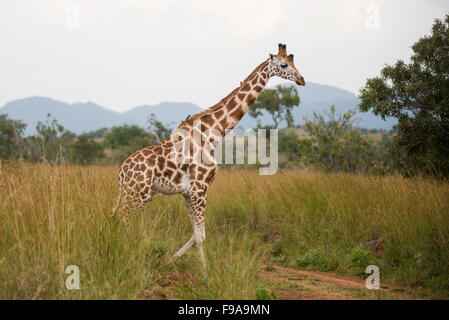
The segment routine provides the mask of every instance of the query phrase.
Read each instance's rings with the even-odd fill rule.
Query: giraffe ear
[[[289,62],[293,64],[294,60],[294,56],[295,55],[291,54],[287,56],[289,57],[287,58]]]
[[[273,54],[269,54],[270,58],[270,60],[273,60],[274,56]]]
[[[282,57],[286,57],[287,55],[286,46],[285,44],[281,44],[281,42],[278,46],[279,50],[278,55]]]

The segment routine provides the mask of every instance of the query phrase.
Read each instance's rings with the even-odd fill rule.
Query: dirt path
[[[331,273],[323,272],[301,270],[275,265],[263,265],[260,271],[260,275],[267,281],[267,285],[272,291],[276,295],[277,299],[286,300],[314,300],[319,299],[323,300],[374,299],[415,299],[407,294],[405,289],[390,285],[381,281],[381,292],[368,290],[365,287],[365,281],[357,278],[336,275]]]

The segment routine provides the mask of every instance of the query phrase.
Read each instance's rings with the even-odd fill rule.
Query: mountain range
[[[148,127],[147,119],[153,112],[159,121],[173,128],[188,116],[202,111],[203,109],[193,103],[181,102],[163,102],[157,105],[144,105],[135,107],[123,113],[116,112],[91,102],[70,104],[45,97],[30,97],[9,102],[0,108],[0,114],[8,114],[10,118],[20,120],[27,124],[25,135],[35,134],[35,129],[38,121],[44,121],[49,113],[61,124],[67,129],[78,134],[95,130],[104,127],[126,124],[136,124],[142,127]],[[335,105],[337,112],[345,112],[349,109],[355,109],[361,101],[353,93],[339,88],[315,83],[309,83],[304,87],[297,87],[301,101],[299,108],[294,108],[295,123],[300,124],[304,122],[304,117],[311,118],[314,112],[321,112],[328,109],[331,105]],[[358,126],[369,129],[380,128],[389,130],[397,123],[393,118],[385,121],[371,113],[357,113]],[[258,121],[247,114],[238,125],[244,129],[256,127]],[[269,114],[264,114],[258,118],[263,126],[272,124]]]

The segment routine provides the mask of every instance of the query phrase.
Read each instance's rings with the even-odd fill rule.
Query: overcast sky
[[[410,46],[420,37],[429,33],[434,19],[443,18],[449,11],[449,0],[317,0],[313,1],[279,0],[65,0],[1,0],[0,5],[0,106],[11,100],[33,96],[45,96],[71,103],[92,101],[110,109],[121,111],[140,105],[171,101],[193,102],[204,108],[214,104],[234,88],[260,63],[267,58],[269,53],[277,53],[277,43],[282,42],[287,44],[288,53],[295,53],[295,64],[307,81],[336,86],[357,93],[367,78],[377,75],[384,63],[393,63],[398,59],[407,59],[411,53]],[[283,82],[272,79],[269,85]]]

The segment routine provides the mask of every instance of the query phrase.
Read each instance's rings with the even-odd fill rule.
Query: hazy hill
[[[192,115],[202,111],[202,109],[196,105],[191,103],[163,102],[155,106],[151,106],[147,105],[136,107],[122,114],[123,118],[124,117],[130,122],[138,125],[144,127],[148,126],[146,120],[150,114],[154,113],[159,121],[171,127],[177,127],[180,122],[185,119],[188,115]]]
[[[65,128],[77,133],[85,132],[103,127],[109,127],[123,122],[120,114],[102,107],[91,102],[84,103],[70,104],[44,97],[31,97],[10,102],[0,109],[0,113],[7,113],[11,118],[21,120],[27,124],[27,128],[25,134],[34,134],[36,125],[38,121],[44,121],[48,113],[57,119]]]
[[[185,119],[187,115],[196,113],[201,111],[202,109],[195,105],[190,103],[165,102],[155,106],[140,106],[123,113],[119,113],[102,107],[91,102],[83,103],[70,104],[43,97],[31,97],[10,102],[0,109],[0,114],[7,113],[11,118],[20,120],[27,123],[26,135],[30,135],[35,133],[35,128],[38,121],[45,121],[48,112],[59,121],[65,128],[78,134],[98,129],[104,127],[110,127],[115,125],[130,124],[136,124],[143,127],[148,127],[146,121],[151,113],[155,113],[160,121],[167,124],[173,121],[176,124]]]
[[[201,111],[200,107],[192,103],[164,102],[153,106],[147,105],[135,107],[124,113],[119,113],[98,105],[92,102],[70,104],[44,97],[30,97],[9,102],[0,109],[0,114],[8,113],[11,118],[20,120],[28,124],[25,135],[34,134],[37,122],[45,120],[48,113],[52,114],[64,127],[78,134],[106,127],[124,124],[136,124],[143,127],[147,126],[146,121],[150,114],[155,113],[159,121],[174,127],[188,116]],[[328,109],[333,103],[338,111],[344,112],[351,108],[355,108],[359,103],[358,98],[351,92],[330,86],[312,83],[308,83],[306,87],[298,87],[301,102],[300,107],[294,110],[295,122],[299,124],[304,122],[303,117],[310,117],[313,113]],[[396,122],[393,118],[385,122],[372,114],[361,114],[357,116],[361,120],[359,124],[361,127],[391,129]],[[246,114],[238,126],[245,128],[251,128],[257,126],[257,121]],[[267,115],[260,117],[262,125],[272,124],[271,118]],[[218,102],[221,97],[216,97]]]

